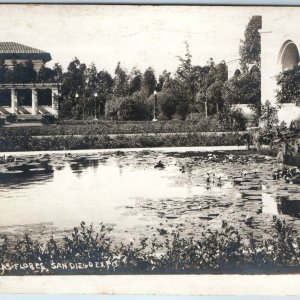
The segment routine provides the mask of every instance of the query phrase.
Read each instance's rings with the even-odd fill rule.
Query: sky
[[[66,70],[69,62],[76,56],[80,61],[88,65],[93,61],[99,71],[103,69],[113,73],[118,61],[129,71],[135,66],[143,71],[149,66],[153,67],[157,75],[165,69],[174,73],[178,65],[178,56],[184,56],[186,51],[184,42],[187,41],[189,45],[193,64],[204,65],[211,56],[217,62],[224,60],[228,62],[239,58],[238,52],[240,41],[243,37],[245,28],[251,16],[260,13],[260,7],[223,7],[171,6],[160,6],[64,5],[0,5],[0,41],[16,42],[52,53],[52,61],[46,65],[51,66],[58,61]],[[236,60],[231,66],[238,67]]]

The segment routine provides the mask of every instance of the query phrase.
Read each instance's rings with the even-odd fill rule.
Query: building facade
[[[18,63],[24,63],[25,61],[32,60],[34,67],[34,69],[38,72],[43,65],[52,59],[50,53],[34,48],[28,46],[13,42],[0,42],[0,60],[3,60],[8,67],[12,67],[14,61]]]
[[[276,103],[276,92],[278,89],[276,77],[281,72],[289,69],[299,64],[300,34],[299,34],[300,14],[300,9],[296,7],[291,10],[286,10],[284,7],[279,10],[272,10],[272,13],[263,16],[262,20],[261,39],[261,100],[264,104],[268,99],[274,106]],[[300,106],[293,103],[286,103],[281,105],[281,109],[279,111],[279,121],[289,123],[294,120],[300,120]]]
[[[7,96],[7,91],[11,95],[7,98],[0,97],[0,115],[5,116],[10,114],[14,114],[18,116],[18,118],[30,118],[37,119],[42,117],[42,115],[51,115],[58,116],[58,99],[59,83],[25,83],[27,84],[21,83],[0,83],[0,91]],[[14,62],[20,63],[24,63],[29,60],[33,62],[34,69],[38,72],[43,65],[51,60],[51,55],[47,52],[27,46],[12,42],[0,42],[0,58],[8,68],[12,67]],[[27,93],[27,97],[23,96]]]

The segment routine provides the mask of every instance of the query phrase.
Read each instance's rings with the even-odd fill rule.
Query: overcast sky
[[[48,65],[58,62],[65,68],[75,56],[86,64],[95,63],[98,70],[105,69],[113,73],[118,60],[129,72],[134,65],[143,70],[149,66],[154,68],[157,75],[164,69],[174,72],[178,64],[177,56],[183,56],[185,52],[184,40],[189,43],[194,64],[204,64],[212,56],[217,63],[223,60],[230,61],[238,58],[238,51],[240,40],[243,36],[245,27],[252,15],[260,14],[260,8],[248,7],[239,8],[235,7],[157,6],[139,6],[61,5],[0,5],[0,41],[7,41],[16,42],[37,48],[51,53],[53,60]]]

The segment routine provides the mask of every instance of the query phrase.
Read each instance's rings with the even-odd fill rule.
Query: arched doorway
[[[282,71],[287,71],[285,70],[291,69],[299,63],[299,53],[298,49],[296,45],[293,41],[289,40],[282,45],[282,46],[280,50],[279,57],[279,61]]]

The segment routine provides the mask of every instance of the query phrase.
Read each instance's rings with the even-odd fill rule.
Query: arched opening
[[[291,69],[297,65],[298,65],[299,61],[299,54],[298,49],[296,45],[293,41],[289,40],[290,41],[286,41],[282,46],[280,50],[279,57],[279,62],[283,71],[285,71]]]

